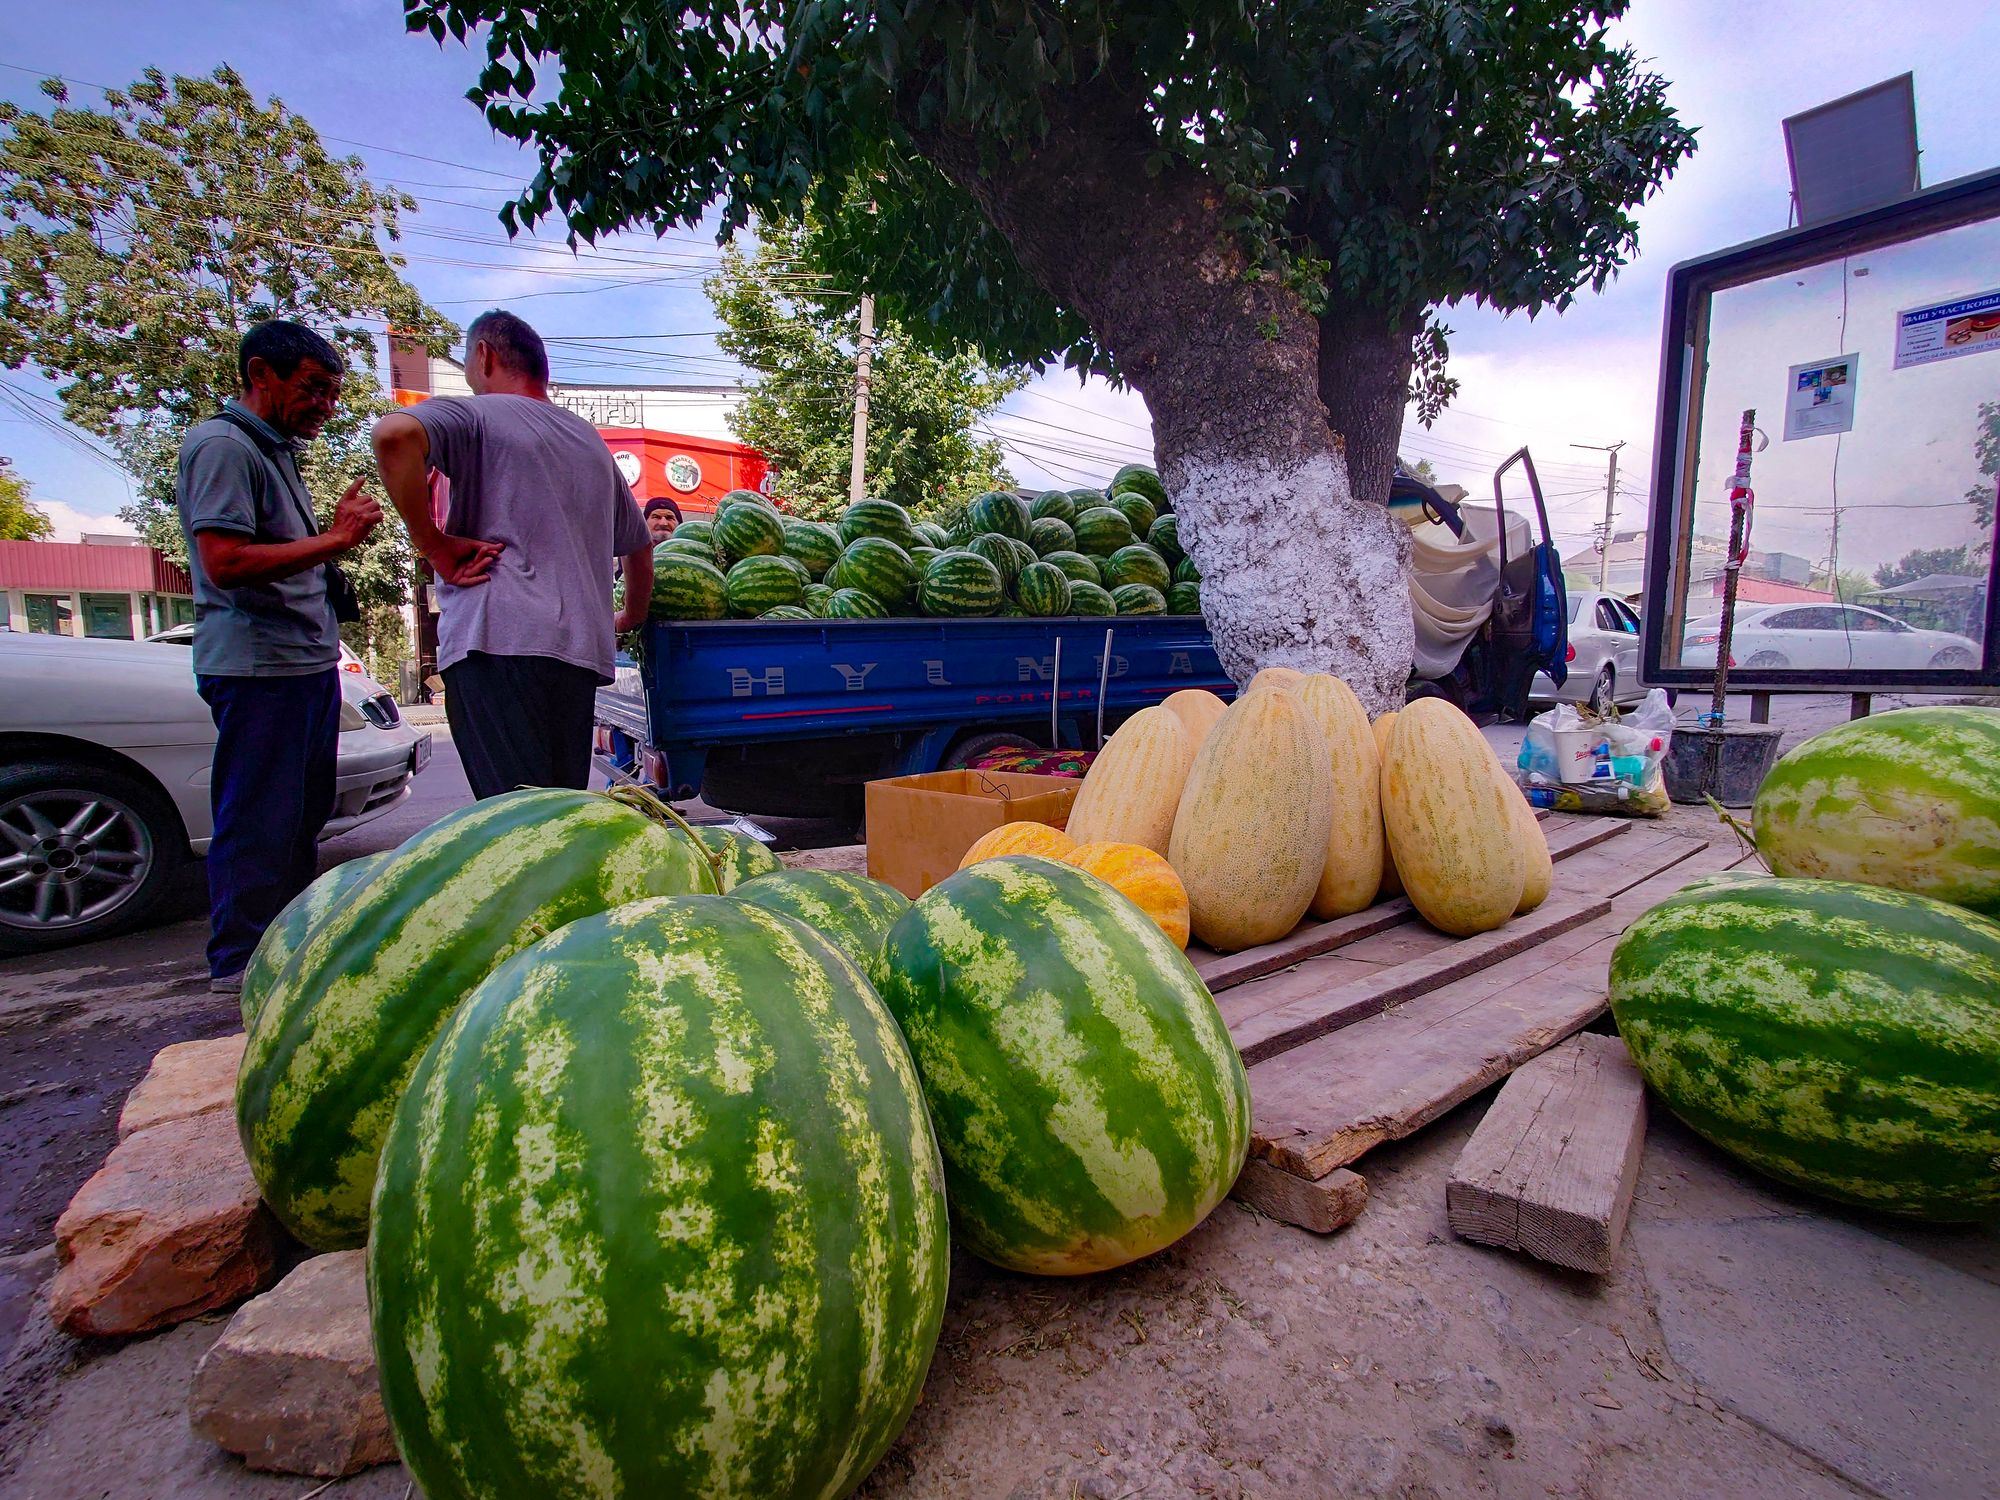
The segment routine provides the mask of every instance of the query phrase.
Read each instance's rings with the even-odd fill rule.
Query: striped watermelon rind
[[[1201,579],[1200,571],[1191,556],[1184,556],[1173,566],[1173,583],[1199,583]]]
[[[968,520],[974,534],[995,534],[1025,542],[1029,539],[1031,520],[1029,508],[1013,495],[997,491],[990,491],[973,498],[968,507]]]
[[[837,619],[888,618],[891,612],[887,605],[864,590],[857,588],[840,588],[833,593],[826,605],[825,618]]]
[[[1061,568],[1044,561],[1037,561],[1022,570],[1015,583],[1015,598],[1028,616],[1049,617],[1067,615],[1070,608],[1071,582]]]
[[[574,919],[645,897],[709,890],[712,877],[683,838],[611,796],[565,790],[516,791],[462,808],[414,836],[310,934],[281,972],[249,1032],[236,1090],[236,1116],[249,1164],[267,1205],[296,1237],[318,1250],[359,1246],[368,1233],[368,1194],[391,1111],[419,1058],[464,996],[500,962]]]
[[[675,620],[713,620],[726,618],[728,613],[728,589],[724,573],[714,564],[689,557],[656,555],[655,569],[649,612],[653,618]]]
[[[1153,615],[1166,613],[1166,599],[1160,591],[1144,584],[1124,584],[1110,590],[1116,611],[1120,615]]]
[[[712,544],[697,540],[684,540],[677,536],[655,545],[652,555],[656,566],[667,556],[684,556],[714,564],[718,560]]]
[[[1039,857],[1009,856],[976,863],[926,891],[891,929],[883,950],[882,997],[899,1022],[917,1064],[943,1156],[955,1238],[998,1266],[1041,1274],[1078,1274],[1119,1265],[1163,1249],[1196,1226],[1226,1194],[1242,1167],[1249,1142],[1249,1090],[1241,1062],[1208,991],[1183,954],[1142,911],[1095,877],[1072,866]]]
[[[1165,597],[1167,614],[1183,616],[1199,616],[1202,612],[1200,586],[1194,583],[1174,583],[1167,589]]]
[[[1145,538],[1157,519],[1158,511],[1152,501],[1143,494],[1133,490],[1115,490],[1109,497],[1109,504],[1126,518],[1136,538]]]
[[[866,536],[890,541],[903,549],[916,541],[913,521],[904,507],[888,500],[866,498],[851,503],[842,514],[837,531],[844,549]]]
[[[713,551],[714,545],[714,527],[712,519],[695,517],[684,520],[677,525],[668,541],[679,541],[698,542]]]
[[[951,545],[950,533],[943,526],[931,521],[915,522],[913,528],[920,543],[939,551],[948,550]]]
[[[783,522],[774,509],[767,504],[736,501],[721,505],[716,514],[714,537],[719,552],[726,561],[733,564],[749,556],[774,555],[782,553],[785,537]]]
[[[1178,517],[1172,514],[1162,514],[1157,517],[1145,534],[1145,541],[1172,567],[1177,565],[1185,555],[1178,533]]]
[[[1075,541],[1073,529],[1066,523],[1054,517],[1041,517],[1032,522],[1029,543],[1038,557],[1045,557],[1052,553],[1064,551],[1073,551]]]
[[[707,859],[712,856],[711,865],[721,893],[726,894],[745,881],[780,871],[785,867],[761,841],[732,829],[710,825],[696,827],[694,831]]]
[[[1143,584],[1163,594],[1171,582],[1171,570],[1160,555],[1143,542],[1119,549],[1105,559],[1101,566],[1103,584],[1115,591],[1120,586],[1128,584]]]
[[[1797,745],[1778,760],[1757,792],[1754,815],[1758,849],[1776,874],[1853,881],[1915,892],[2000,918],[2000,709],[1953,705],[1899,709],[1840,724]]]
[[[1070,613],[1077,616],[1108,617],[1119,613],[1116,601],[1110,593],[1098,585],[1084,580],[1072,579]]]
[[[971,617],[990,616],[998,610],[1005,598],[1005,579],[991,560],[974,551],[945,552],[927,566],[919,588],[919,607],[925,615],[944,617]]]
[[[847,546],[826,579],[838,589],[861,589],[893,609],[903,607],[913,598],[921,574],[914,560],[896,543],[878,536],[861,536]]]
[[[247,1033],[269,992],[293,955],[309,936],[364,881],[390,859],[394,851],[383,851],[346,861],[320,875],[278,914],[261,938],[241,976],[240,1007],[244,1027]]]
[[[1081,581],[1096,585],[1102,584],[1101,570],[1097,560],[1078,552],[1065,551],[1047,554],[1042,560],[1058,567],[1073,581]]]
[[[1066,525],[1073,525],[1078,513],[1075,503],[1065,491],[1049,490],[1038,495],[1031,505],[1031,520],[1050,519],[1058,520]]]
[[[1698,883],[1635,921],[1616,947],[1610,969],[1610,1002],[1621,1032],[1648,1083],[1680,1118],[1712,1142],[1774,1178],[1845,1202],[1940,1222],[1973,1220],[2000,1212],[2000,923],[1930,898],[1848,882],[1755,877]]]
[[[763,620],[799,622],[813,620],[817,618],[811,611],[802,606],[780,606],[764,612],[756,618]]]
[[[776,511],[777,507],[771,497],[757,490],[735,489],[724,494],[717,502],[717,509],[732,503],[744,503],[757,505]]]
[[[1141,494],[1162,511],[1166,508],[1167,498],[1164,486],[1156,470],[1149,466],[1133,464],[1121,467],[1114,475],[1107,488],[1108,493],[1133,492]]]
[[[909,899],[888,884],[861,875],[837,871],[783,869],[744,880],[731,894],[733,899],[749,902],[797,919],[834,944],[879,986],[882,948],[889,929],[910,907]]]
[[[966,546],[965,550],[984,559],[999,572],[1005,588],[1011,589],[1020,571],[1021,562],[1010,539],[994,533],[987,533],[974,537]]]
[[[1100,505],[1079,515],[1074,527],[1078,550],[1087,555],[1108,557],[1122,548],[1132,546],[1135,540],[1131,525],[1122,512],[1110,507]]]
[[[779,606],[795,606],[802,603],[804,582],[799,565],[793,560],[771,555],[757,555],[743,559],[731,567],[725,579],[730,614],[737,618],[753,618]]]
[[[784,536],[783,553],[803,563],[813,580],[819,580],[839,558],[843,546],[836,530],[821,523],[789,518],[783,524]]]
[[[798,921],[738,900],[698,897],[640,902],[570,925],[493,973],[423,1060],[389,1131],[366,1266],[383,1404],[417,1486],[434,1500],[559,1495],[816,1497],[849,1494],[899,1434],[919,1397],[943,1317],[949,1262],[941,1166],[916,1075],[895,1024],[856,965]]]
[[[814,583],[807,586],[802,592],[802,605],[813,618],[825,618],[827,607],[835,592],[831,586],[823,583]]]

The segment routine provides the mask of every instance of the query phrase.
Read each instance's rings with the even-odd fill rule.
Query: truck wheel
[[[1043,747],[1032,736],[1019,732],[995,732],[989,731],[968,734],[953,744],[947,751],[939,766],[946,770],[966,769],[976,761],[1001,749],[1019,749],[1038,750]]]

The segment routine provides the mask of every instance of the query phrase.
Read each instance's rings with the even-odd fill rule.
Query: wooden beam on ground
[[[1254,1158],[1248,1161],[1229,1195],[1275,1219],[1322,1234],[1331,1233],[1354,1221],[1365,1208],[1369,1192],[1364,1178],[1343,1168],[1318,1179],[1305,1179]]]
[[[1197,943],[1189,946],[1188,956],[1212,993],[1292,968],[1312,958],[1330,953],[1379,934],[1420,920],[1406,898],[1396,897],[1347,916],[1323,921],[1308,919],[1279,941],[1234,953],[1220,954]],[[1558,863],[1634,832],[1632,821],[1556,813],[1543,824],[1552,859]]]
[[[1581,1032],[1521,1066],[1502,1089],[1458,1159],[1446,1187],[1447,1219],[1453,1231],[1468,1240],[1525,1252],[1557,1265],[1598,1274],[1609,1272],[1625,1226],[1637,1180],[1645,1128],[1645,1085],[1620,1038]]]
[[[1527,951],[1558,935],[1609,914],[1610,902],[1552,895],[1542,906],[1496,930],[1448,942],[1424,956],[1328,985],[1309,967],[1229,991],[1218,1003],[1246,1065],[1261,1061]]]
[[[1697,852],[1613,898],[1610,913],[1425,995],[1252,1066],[1253,1154],[1297,1175],[1316,1178],[1352,1162],[1380,1143],[1406,1137],[1578,1030],[1604,1011],[1609,959],[1618,938],[1633,919],[1690,881],[1741,861],[1734,848],[1702,844]]]

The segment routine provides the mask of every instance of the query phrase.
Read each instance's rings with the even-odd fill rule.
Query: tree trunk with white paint
[[[990,162],[972,139],[911,126],[923,154],[973,196],[1028,270],[1051,294],[1082,316],[1148,402],[1163,480],[1179,517],[1181,539],[1202,574],[1203,608],[1225,669],[1240,685],[1267,665],[1330,672],[1348,681],[1371,713],[1401,705],[1414,647],[1407,583],[1408,535],[1379,498],[1355,497],[1344,451],[1321,398],[1320,326],[1290,288],[1254,273],[1234,231],[1220,189],[1188,167],[1146,171],[1157,146],[1143,127],[1143,103],[1098,86],[1056,108],[1046,140],[1026,155]],[[1087,211],[1051,214],[1050,204],[1087,205]]]

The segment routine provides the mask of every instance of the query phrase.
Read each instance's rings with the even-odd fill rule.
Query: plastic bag
[[[1536,717],[1530,724],[1517,760],[1515,777],[1533,805],[1559,810],[1645,816],[1661,816],[1670,806],[1661,769],[1673,731],[1673,713],[1663,690],[1655,688],[1634,709],[1603,718],[1565,702]]]

